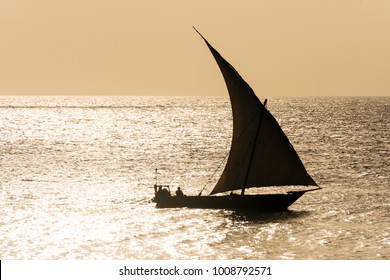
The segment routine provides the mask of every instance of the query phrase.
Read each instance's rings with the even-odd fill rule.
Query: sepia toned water
[[[204,195],[211,190],[221,172],[230,147],[231,133],[231,110],[228,98],[204,97],[0,97],[0,259],[213,259],[390,259],[390,98],[269,98],[268,108],[276,117],[300,156],[308,171],[323,189],[307,193],[291,206],[288,212],[264,214],[226,210],[186,209],[157,209],[150,201],[153,196],[153,185],[156,181],[154,169],[158,168],[158,183],[170,185],[173,191],[179,186],[188,194],[197,194],[205,187]]]

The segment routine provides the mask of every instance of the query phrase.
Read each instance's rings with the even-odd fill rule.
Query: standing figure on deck
[[[176,196],[180,197],[184,196],[184,195],[181,189],[180,188],[179,186],[176,192]]]

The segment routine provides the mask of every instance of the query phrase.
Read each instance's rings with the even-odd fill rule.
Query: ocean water
[[[204,194],[211,190],[221,172],[230,147],[231,133],[231,115],[229,99],[220,97],[0,97],[0,259],[100,259],[107,260],[130,259],[330,259],[390,259],[390,97],[338,98],[269,98],[268,108],[276,117],[300,156],[308,171],[323,189],[307,193],[291,206],[287,212],[266,214],[225,210],[185,209],[157,209],[151,201],[154,183],[169,184],[174,191],[179,185],[186,194],[196,194],[205,187]]]

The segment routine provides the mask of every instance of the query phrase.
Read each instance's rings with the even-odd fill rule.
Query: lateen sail
[[[317,186],[316,182],[310,177],[296,152],[274,117],[259,100],[251,88],[242,78],[238,73],[208,42],[205,38],[201,35],[214,57],[223,75],[230,97],[233,115],[233,137],[229,157],[221,177],[212,191],[211,194],[240,189],[256,187],[296,185],[313,185]]]

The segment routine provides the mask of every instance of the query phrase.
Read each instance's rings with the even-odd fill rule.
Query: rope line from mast
[[[202,189],[199,193],[198,196],[201,196],[202,193],[210,183],[212,179],[220,168],[224,162],[226,162],[228,155],[229,157],[230,152],[230,150],[218,166],[213,173],[209,178]],[[247,124],[241,131],[239,135],[233,139],[231,140],[235,142],[239,140],[244,134],[249,127],[251,123],[255,120],[259,113],[259,111],[255,111],[249,122]],[[266,103],[264,105],[262,104],[264,107],[260,107],[260,113],[262,113],[262,110],[266,108],[265,107]],[[250,142],[248,148],[249,149],[251,145],[251,143]],[[242,164],[240,168],[243,168]],[[233,145],[233,144],[234,143],[230,144]],[[248,153],[248,152],[249,151],[245,152]]]

